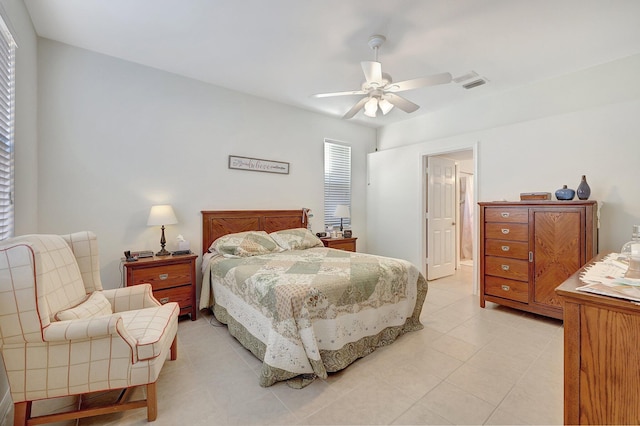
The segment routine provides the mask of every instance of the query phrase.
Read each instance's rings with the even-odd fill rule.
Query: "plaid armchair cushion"
[[[56,313],[55,318],[60,321],[95,317],[93,316],[108,315],[112,314],[111,304],[101,292],[93,292],[88,298],[78,305],[72,308],[60,311]]]

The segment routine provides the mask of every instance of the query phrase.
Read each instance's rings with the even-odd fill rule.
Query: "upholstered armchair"
[[[0,347],[14,405],[14,425],[37,424],[79,418],[125,410],[146,407],[148,421],[154,421],[157,415],[156,381],[166,358],[177,359],[177,321],[180,307],[175,303],[161,304],[154,298],[149,284],[105,290],[100,282],[97,240],[92,232],[80,232],[68,235],[27,235],[0,242]],[[31,417],[32,401],[71,395],[77,395],[120,388],[123,394],[113,406],[81,409],[75,411]],[[131,401],[128,398],[131,388],[146,385],[146,399]]]

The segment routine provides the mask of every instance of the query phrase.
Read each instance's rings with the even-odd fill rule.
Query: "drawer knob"
[[[507,291],[509,291],[510,290],[510,286],[506,285],[501,285],[502,290]]]
[[[502,270],[507,271],[510,269],[509,265],[502,264],[504,265],[501,265]]]
[[[160,280],[164,280],[168,279],[169,275],[169,274],[164,273],[166,274],[160,274],[159,277]]]
[[[505,251],[506,252],[510,250],[510,247],[506,245],[504,245],[501,247],[502,251]]]
[[[165,298],[162,298],[158,301],[162,304],[165,304],[169,302],[169,297],[163,297]]]
[[[501,217],[506,218],[508,218],[510,214],[509,212],[501,212]]]
[[[510,230],[507,228],[502,228],[501,231],[504,234],[509,234]]]

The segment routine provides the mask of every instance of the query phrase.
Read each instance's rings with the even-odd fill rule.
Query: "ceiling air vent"
[[[487,81],[481,78],[479,79],[478,79],[462,85],[465,89],[470,89],[486,84]]]

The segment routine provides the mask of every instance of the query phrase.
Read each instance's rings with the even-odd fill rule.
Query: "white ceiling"
[[[455,83],[402,92],[403,96],[422,106],[417,112],[407,114],[395,108],[386,117],[368,118],[361,111],[352,120],[364,125],[375,127],[407,119],[468,100],[565,74],[628,56],[640,53],[640,1],[636,0],[134,0],[24,0],[39,36],[207,82],[223,87],[340,118],[359,100],[358,96],[317,99],[309,95],[325,92],[359,90],[364,78],[359,62],[374,60],[374,53],[366,43],[372,34],[382,34],[388,38],[378,54],[383,70],[398,81],[449,71],[455,78],[473,70],[488,80],[487,84],[468,91]]]

